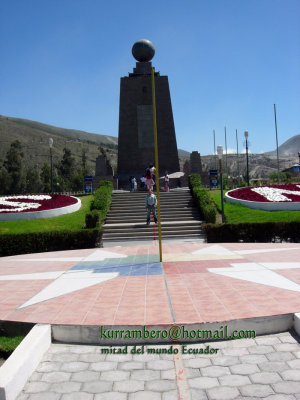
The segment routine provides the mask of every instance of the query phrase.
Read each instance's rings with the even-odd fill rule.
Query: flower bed
[[[289,184],[287,185],[276,185],[256,187],[249,187],[232,190],[226,193],[225,197],[227,202],[241,204],[249,208],[258,209],[269,211],[282,211],[287,210],[296,211],[300,210],[300,185]]]
[[[77,211],[81,206],[81,201],[77,198],[72,196],[53,194],[45,195],[29,195],[7,196],[0,198],[0,220],[4,221],[15,220],[26,220],[42,218],[47,218],[61,215]]]

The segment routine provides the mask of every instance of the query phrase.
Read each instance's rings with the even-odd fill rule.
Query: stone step
[[[146,208],[145,204],[139,204],[134,204],[122,206],[111,206],[110,211],[117,212],[124,211],[126,212],[134,209],[135,210],[141,210]],[[171,203],[167,205],[162,205],[161,204],[160,209],[165,211],[172,210],[197,210],[197,207],[195,206],[182,205],[174,204]]]
[[[145,207],[145,201],[138,201],[136,202],[115,202],[111,203],[111,209],[120,208],[128,208],[134,206],[132,205],[139,207]],[[190,201],[186,201],[184,202],[160,202],[160,207],[165,207],[163,208],[172,207],[196,207],[195,203]]]
[[[113,195],[112,198],[115,199],[131,200],[145,198],[147,194],[146,192],[139,195],[132,193],[128,195]],[[172,195],[168,194],[164,195],[160,194],[160,198],[161,200],[174,199],[187,199],[191,198],[191,195],[190,194],[184,195]]]
[[[103,235],[108,236],[106,235],[113,236],[124,236],[126,239],[126,236],[153,235],[153,229],[154,227],[152,223],[148,225],[145,224],[145,228],[137,231],[135,230],[131,230],[127,232],[123,230],[119,231],[109,232],[103,232]],[[183,233],[185,234],[189,234],[189,233],[193,234],[197,233],[198,235],[203,234],[201,227],[198,227],[198,229],[170,230],[163,230],[161,231],[163,235],[168,234],[172,235],[176,234],[178,235]],[[155,235],[158,235],[158,229],[155,229]]]
[[[136,223],[137,221],[138,220],[142,222],[146,219],[147,214],[145,213],[141,215],[127,216],[115,216],[107,217],[105,222],[106,224],[123,223]],[[191,215],[180,215],[172,216],[174,215],[166,216],[162,216],[161,214],[161,222],[163,223],[185,221],[194,221],[199,222],[199,216]]]
[[[171,189],[168,193],[161,189],[161,185],[160,187],[160,193],[166,195],[184,194],[191,193],[190,189],[189,188],[177,190]],[[145,193],[148,191],[146,190],[139,190],[135,192],[131,192],[128,190],[113,190],[113,195],[127,195],[132,194],[136,195],[140,194]],[[154,193],[157,193],[156,188],[154,188]]]
[[[183,235],[178,232],[178,234],[170,235],[171,234],[163,235],[162,239],[182,239],[182,240],[190,238],[199,239],[201,239],[205,240],[205,235],[199,234],[194,234],[194,233]],[[133,236],[127,235],[126,237],[126,241],[137,240],[151,240],[153,239],[153,235],[147,235]],[[120,236],[120,237],[116,235],[111,237],[106,237],[106,235],[103,235],[103,240],[112,241],[124,241],[124,237]],[[156,240],[158,240],[158,236],[157,235]]]
[[[149,226],[144,222],[145,223],[135,224],[113,224],[105,225],[104,224],[103,229],[105,233],[114,232],[126,232],[129,230],[136,233],[141,231],[148,230]],[[161,227],[163,232],[169,231],[180,230],[202,230],[202,226],[200,222],[198,223],[191,223],[191,224],[183,222],[184,223],[170,224],[162,225]],[[156,224],[154,229],[158,230],[158,225]]]
[[[146,218],[147,214],[145,213],[140,215],[126,216],[113,216],[107,217],[105,222],[106,224],[119,223],[124,223],[124,221],[131,223],[135,223],[137,219],[142,221]],[[191,215],[178,215],[162,216],[161,214],[160,218],[162,223],[170,222],[183,221],[194,221],[199,222],[199,216]],[[118,222],[115,221],[120,221]]]
[[[103,225],[103,240],[108,241],[147,240],[153,240],[153,233],[158,239],[158,225],[153,225],[151,216],[151,225],[146,225],[146,213],[145,203],[146,191],[144,192],[114,192],[111,206],[106,218],[105,225]],[[174,191],[169,193],[161,192],[160,197],[161,223],[161,230],[163,239],[191,238],[204,239],[199,211],[194,202],[189,190],[183,191]]]
[[[123,200],[130,199],[138,199],[145,198],[147,194],[146,192],[139,195],[132,193],[128,195],[112,195],[112,198],[115,199],[125,199]],[[192,198],[190,194],[178,195],[167,194],[165,195],[160,194],[160,199],[185,199]],[[158,197],[157,195],[156,193],[156,197]]]
[[[145,221],[146,219],[147,214],[142,215],[133,217],[110,217],[106,219],[105,223],[109,225],[110,224],[117,224],[140,223]],[[194,216],[184,216],[176,217],[172,216],[168,217],[162,217],[161,215],[161,223],[163,224],[173,222],[183,222],[187,221],[188,224],[192,221],[199,222],[199,218]],[[152,215],[151,218],[152,220]]]
[[[129,199],[131,198],[126,198],[120,199],[112,198],[112,203],[110,204],[123,204],[136,203],[140,203],[144,202],[145,203],[146,196],[139,198],[135,198]],[[160,203],[162,204],[175,203],[173,202],[182,203],[194,203],[194,201],[193,199],[189,197],[185,198],[179,197],[181,198],[160,198]]]
[[[169,221],[161,221],[161,225],[164,226],[171,226],[178,225],[182,226],[185,225],[185,222],[184,220],[180,221],[176,220],[173,220]],[[136,227],[143,225],[144,224],[140,223],[133,222],[129,224],[119,223],[121,224],[110,224],[106,223],[103,227],[118,226],[129,226],[133,228]],[[186,224],[190,225],[198,225],[203,223],[204,222],[198,219],[196,221],[196,219],[192,221],[188,221]]]
[[[162,207],[159,212],[163,215],[167,215],[176,213],[181,214],[192,214],[199,215],[199,210],[195,207],[182,207],[184,208],[178,207]],[[142,207],[120,208],[115,208],[110,210],[107,215],[118,214],[131,215],[129,214],[135,215],[138,213],[145,213],[146,211],[146,207],[144,206]],[[158,209],[156,209],[157,211],[158,213]]]
[[[178,210],[174,209],[175,210],[163,211],[161,210],[160,214],[162,217],[173,218],[173,219],[179,217],[186,217],[190,216],[197,218],[199,217],[199,213],[196,211],[187,210],[187,211]],[[119,217],[124,218],[129,217],[140,217],[147,214],[147,210],[145,209],[141,209],[143,210],[136,210],[136,212],[130,211],[124,212],[112,213],[110,212],[107,216],[107,218],[112,218]],[[158,211],[157,214],[158,216]]]

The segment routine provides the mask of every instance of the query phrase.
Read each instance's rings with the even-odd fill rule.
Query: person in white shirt
[[[169,178],[168,171],[165,171],[164,181],[165,185],[165,190],[166,192],[170,192],[169,183]]]
[[[152,190],[150,189],[149,188],[148,193],[146,196],[146,201],[145,203],[147,211],[147,222],[148,226],[150,223],[150,219],[151,213],[153,214],[155,223],[157,223],[156,209],[157,205],[157,200],[156,195],[154,195]]]

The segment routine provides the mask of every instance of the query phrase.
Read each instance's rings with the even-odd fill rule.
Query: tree
[[[29,193],[40,193],[42,189],[42,184],[41,182],[39,173],[36,167],[35,167],[27,170],[26,175],[26,192]]]
[[[6,169],[10,176],[11,180],[11,184],[9,189],[10,193],[21,193],[25,190],[25,186],[26,182],[25,182],[23,170],[22,165],[22,159],[24,156],[22,149],[21,143],[17,140],[12,142],[10,148],[6,154],[6,158],[3,165]]]
[[[291,178],[291,173],[280,172],[280,182],[283,183],[288,183]],[[278,172],[273,172],[269,174],[269,176],[271,183],[276,184],[278,184]]]
[[[1,167],[3,168],[0,168],[0,193],[1,195],[5,195],[10,193],[11,182],[11,178],[10,175],[5,167]]]
[[[101,146],[98,146],[98,149],[100,153],[100,155],[107,156],[107,152],[106,149]]]
[[[71,187],[72,191],[82,191],[83,189],[83,179],[84,181],[83,174],[79,172],[73,176],[72,181]]]
[[[43,167],[42,165],[42,170],[40,175],[42,186],[42,191],[45,193],[49,193],[51,189],[50,174],[51,174],[50,169],[50,167],[48,163],[44,163]]]
[[[85,176],[87,169],[87,158],[86,156],[87,150],[88,149],[84,148],[83,147],[82,152],[81,162],[83,173]]]
[[[71,150],[67,148],[63,148],[63,157],[59,165],[58,166],[58,170],[60,175],[63,179],[65,185],[65,189],[70,190],[71,188],[71,184],[72,180],[75,170],[75,160],[73,156],[72,158]]]
[[[285,173],[285,177],[284,181],[286,184],[290,184],[292,181],[292,173],[290,171],[286,171]]]

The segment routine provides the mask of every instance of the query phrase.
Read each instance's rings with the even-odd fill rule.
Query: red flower
[[[262,195],[254,191],[255,187],[245,187],[247,188],[242,188],[234,190],[227,192],[227,195],[234,198],[243,200],[259,202],[272,202]],[[257,187],[258,188],[262,188],[266,187],[287,190],[297,192],[299,192],[299,195],[288,193],[281,193],[290,200],[280,201],[283,202],[300,202],[300,185],[290,184],[284,185],[272,185]]]
[[[21,211],[16,212],[28,212],[41,211],[59,208],[65,207],[77,203],[78,200],[74,197],[58,194],[49,195],[52,199],[46,199],[42,200],[38,199],[33,199],[27,198],[25,194],[23,198],[20,194],[16,199],[13,195],[12,197],[5,196],[6,200],[10,202],[34,203],[40,204],[39,208],[31,208],[25,209]],[[1,196],[0,199],[0,209],[5,210],[0,212],[1,213],[11,213],[14,208],[12,205],[1,204]]]

